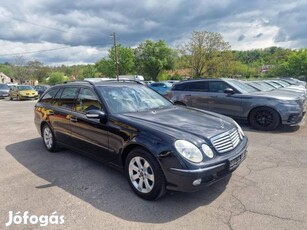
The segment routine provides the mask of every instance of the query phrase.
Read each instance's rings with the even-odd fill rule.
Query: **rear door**
[[[71,134],[70,123],[71,119],[71,115],[79,89],[79,87],[73,86],[66,86],[68,87],[64,87],[58,91],[56,95],[53,99],[52,105],[49,112],[50,116],[49,115],[50,122],[57,138],[59,142],[70,145],[71,141],[72,141]]]

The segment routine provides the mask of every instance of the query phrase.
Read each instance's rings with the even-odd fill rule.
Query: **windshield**
[[[270,81],[268,83],[274,87],[277,88],[282,88],[282,86],[274,82]]]
[[[247,82],[245,83],[255,88],[260,91],[268,91],[268,89],[267,89],[261,85],[254,82]]]
[[[126,113],[139,112],[162,108],[172,106],[172,103],[159,94],[152,90],[144,86],[136,85],[119,85],[113,86],[107,85],[105,86],[98,86],[99,92],[106,102],[109,109],[114,113]]]
[[[240,81],[234,80],[229,80],[229,83],[233,86],[239,91],[242,93],[248,93],[257,92],[260,91],[251,86],[246,83]]]
[[[3,90],[3,89],[6,90],[10,88],[5,84],[0,84],[0,89]]]
[[[283,81],[277,81],[275,82],[285,87],[289,86],[290,84]]]
[[[17,86],[17,89],[20,90],[35,90],[31,87],[33,86],[21,85],[23,86]]]
[[[265,82],[252,82],[255,84],[260,87],[262,87],[260,88],[264,90],[262,91],[271,91],[275,89],[274,87]]]

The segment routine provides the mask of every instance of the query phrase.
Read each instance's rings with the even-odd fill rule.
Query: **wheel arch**
[[[260,108],[264,108],[264,109],[266,108],[274,110],[278,115],[280,120],[280,124],[282,121],[282,119],[280,114],[279,111],[272,107],[268,106],[262,106],[258,105],[260,106],[256,106],[251,109],[248,114],[247,118],[249,125],[250,123],[250,116],[253,111]]]
[[[137,148],[141,148],[147,151],[154,156],[155,156],[149,148],[141,144],[137,143],[132,143],[128,145],[123,149],[121,156],[121,162],[123,169],[125,166],[125,162],[128,155],[133,149]]]

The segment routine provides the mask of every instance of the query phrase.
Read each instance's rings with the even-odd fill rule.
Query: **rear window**
[[[47,104],[51,104],[53,99],[58,91],[59,89],[60,88],[55,88],[50,90],[41,98],[40,102],[47,103]]]
[[[204,92],[208,92],[208,82],[204,81],[199,81],[195,82],[188,82],[179,84],[175,84],[172,89],[172,90],[179,91],[189,91]]]

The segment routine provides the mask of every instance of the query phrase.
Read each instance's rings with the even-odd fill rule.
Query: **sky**
[[[274,46],[295,49],[307,47],[307,0],[216,0],[93,0],[89,1],[79,0],[1,0],[0,9],[0,63],[8,62],[13,63],[17,56],[22,56],[27,60],[38,60],[47,65],[53,66],[81,64],[91,64],[96,62],[107,55],[113,44],[113,38],[111,34],[115,32],[117,42],[129,47],[134,47],[148,39],[156,41],[161,39],[166,41],[169,46],[176,48],[188,41],[193,31],[207,31],[220,33],[226,42],[229,42],[232,50],[245,50],[263,48]]]

